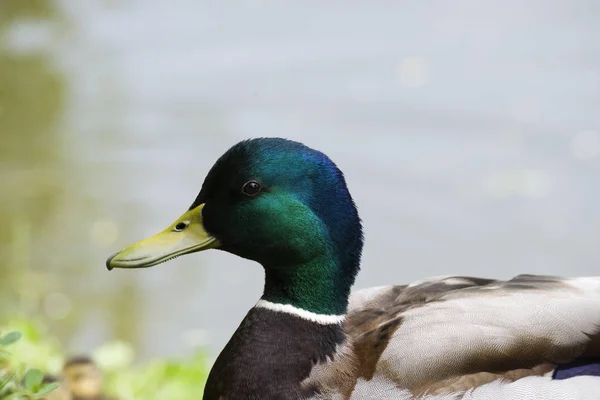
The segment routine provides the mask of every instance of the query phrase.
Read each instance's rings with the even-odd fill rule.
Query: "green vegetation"
[[[121,400],[167,400],[171,399],[184,400],[198,399],[203,390],[209,370],[209,364],[204,353],[200,352],[185,360],[173,360],[155,359],[142,365],[133,365],[134,354],[132,346],[123,342],[109,342],[90,353],[104,374],[104,386],[106,393]],[[56,384],[41,384],[44,374],[60,375],[66,356],[58,341],[48,335],[45,328],[38,323],[22,320],[13,320],[0,327],[0,399],[38,399],[56,387]]]
[[[0,180],[3,186],[0,194],[0,251],[3,261],[0,265],[0,399],[36,399],[57,385],[42,382],[44,375],[48,374],[60,377],[64,361],[70,356],[63,347],[86,321],[99,308],[110,315],[107,321],[102,321],[108,335],[126,339],[130,342],[111,342],[90,350],[90,354],[104,374],[104,387],[107,393],[123,400],[136,399],[187,400],[201,397],[209,366],[203,353],[198,353],[184,360],[153,360],[143,364],[134,364],[134,346],[142,335],[136,315],[140,306],[140,288],[129,278],[123,277],[112,284],[111,295],[107,296],[103,289],[90,289],[80,283],[90,279],[90,269],[104,270],[102,257],[90,256],[93,252],[88,237],[83,232],[90,227],[85,224],[81,230],[63,229],[77,221],[94,222],[87,219],[91,215],[100,220],[100,212],[92,211],[94,202],[77,183],[80,176],[71,171],[80,170],[87,180],[89,171],[84,165],[74,169],[69,157],[79,151],[76,140],[71,140],[63,125],[64,112],[69,102],[70,75],[61,68],[60,48],[65,45],[63,38],[77,36],[70,29],[69,22],[56,0],[0,0]],[[51,317],[48,313],[54,306],[46,300],[57,294],[66,298],[73,310],[59,317]],[[26,37],[33,31],[34,42],[20,46],[18,38]],[[58,256],[50,255],[58,245],[66,250]],[[37,31],[44,33],[44,39],[37,43]],[[14,315],[27,316],[36,322],[22,318],[9,319]],[[73,223],[66,221],[65,215],[71,216]],[[99,307],[98,298],[104,299]]]
[[[7,349],[21,339],[22,333],[18,331],[9,331],[8,333],[0,334],[0,399],[39,399],[56,389],[60,385],[57,383],[43,383],[44,374],[39,368],[28,368],[27,364],[18,361]]]

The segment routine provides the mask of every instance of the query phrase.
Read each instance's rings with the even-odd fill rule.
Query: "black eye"
[[[261,190],[261,186],[260,185],[257,181],[253,180],[252,180],[245,183],[242,189],[243,193],[249,196],[254,196],[258,194]]]

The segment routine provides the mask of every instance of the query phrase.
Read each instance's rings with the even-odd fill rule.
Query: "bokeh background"
[[[214,358],[262,291],[261,267],[218,251],[193,255],[147,270],[107,272],[103,263],[109,254],[162,228],[189,207],[213,161],[238,140],[259,136],[280,136],[300,140],[329,154],[345,172],[366,227],[364,266],[355,287],[407,282],[433,275],[460,274],[505,278],[521,273],[598,276],[600,267],[600,2],[593,0],[456,0],[452,1],[266,0],[173,1],[113,0],[0,0],[0,320],[17,314],[42,321],[69,352],[86,352],[109,339],[132,342],[140,359],[186,355],[195,348],[205,348]]]

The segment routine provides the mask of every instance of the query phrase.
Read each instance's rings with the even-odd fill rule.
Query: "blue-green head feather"
[[[362,227],[355,204],[348,190],[343,174],[329,157],[300,143],[280,138],[259,138],[240,142],[227,151],[215,164],[207,176],[200,192],[190,209],[203,204],[204,227],[220,241],[221,249],[258,262],[264,266],[266,275],[264,299],[275,302],[291,304],[314,312],[336,314],[345,312],[349,292],[359,268],[363,242]]]

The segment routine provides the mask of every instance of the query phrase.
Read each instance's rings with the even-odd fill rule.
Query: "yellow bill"
[[[116,268],[139,268],[150,267],[182,255],[218,247],[218,240],[206,232],[203,224],[202,213],[203,203],[199,206],[186,212],[162,232],[134,244],[116,253],[106,260],[106,265],[109,270]]]

